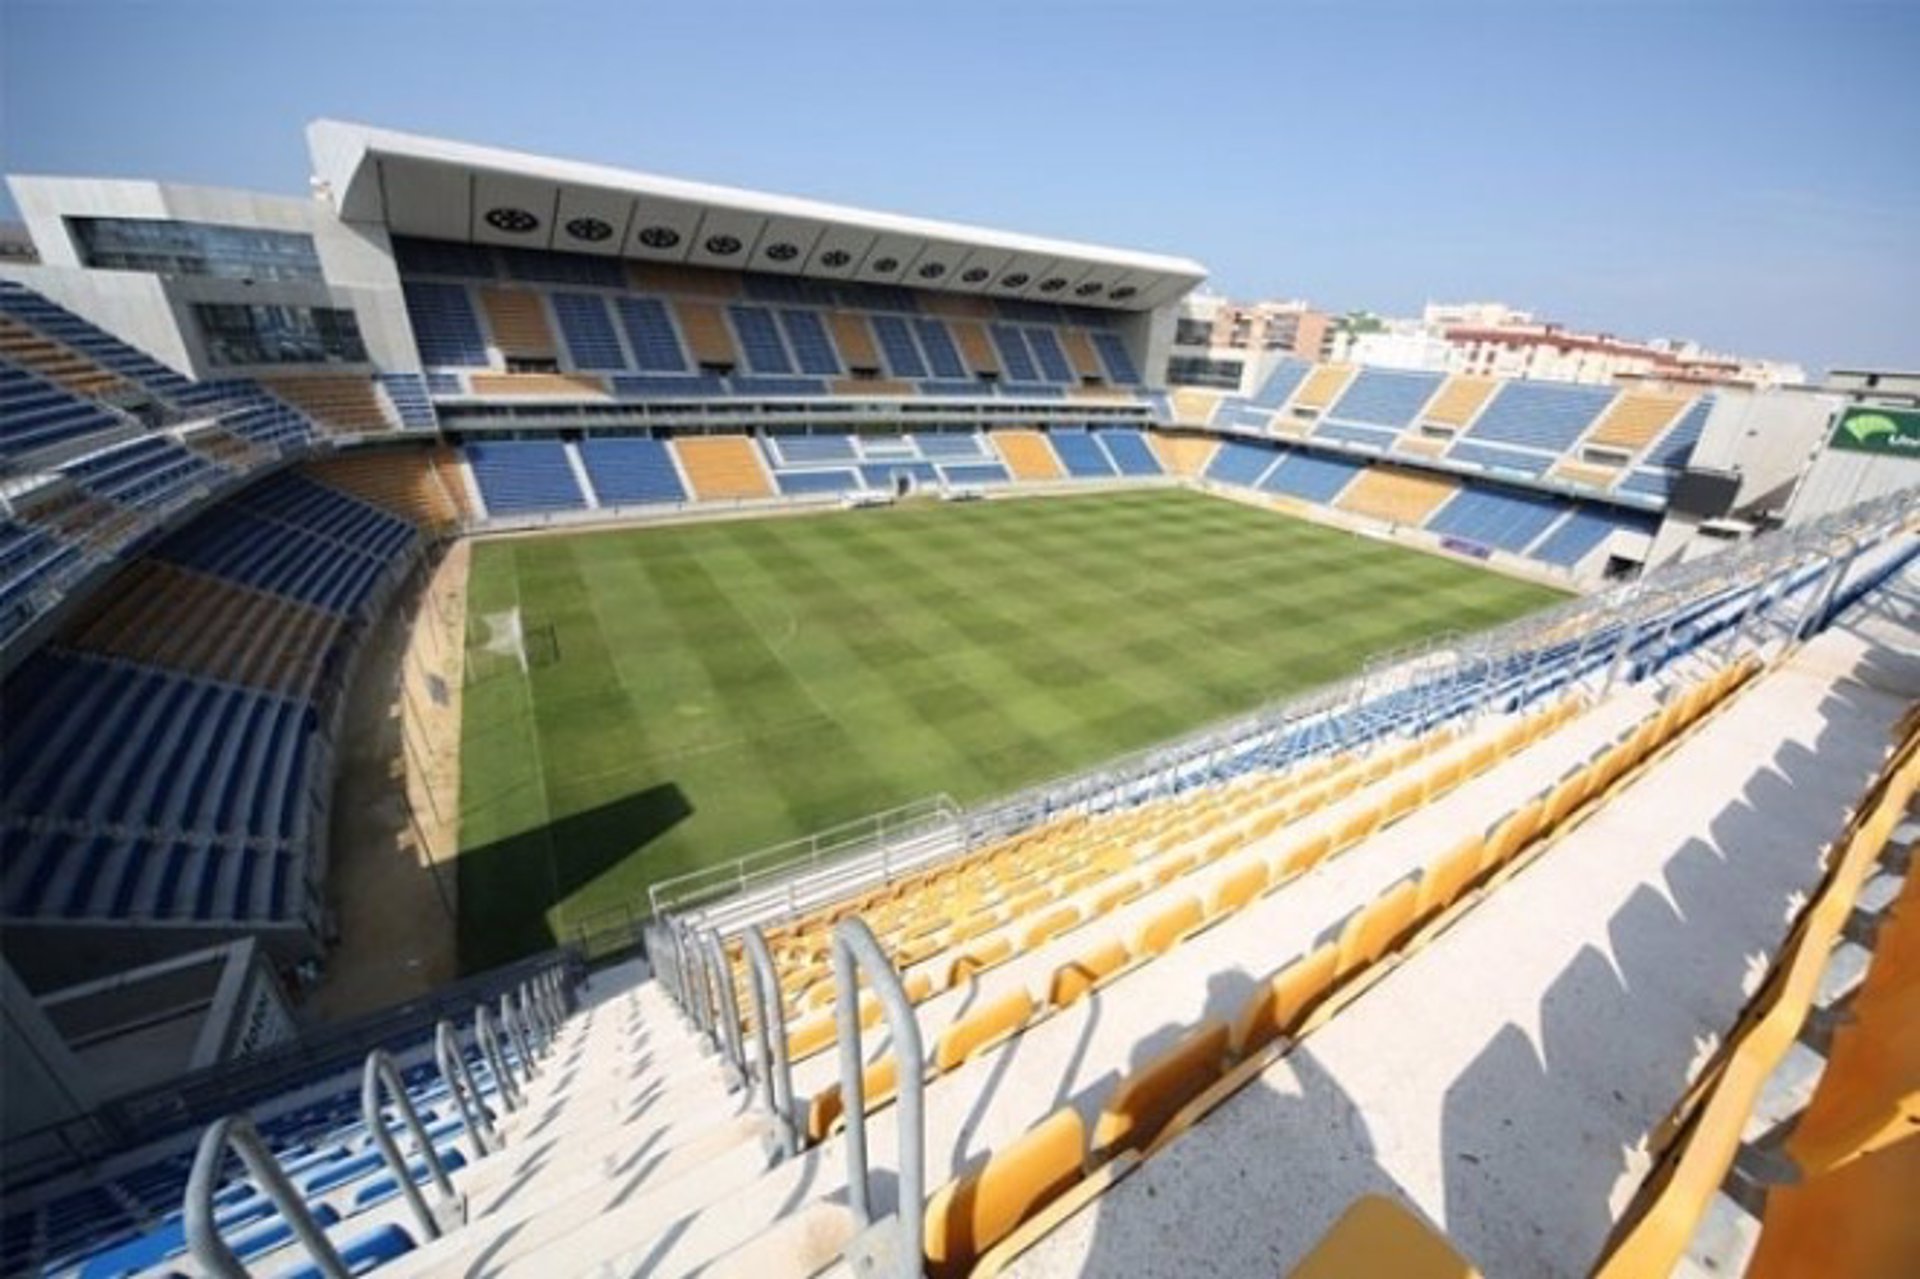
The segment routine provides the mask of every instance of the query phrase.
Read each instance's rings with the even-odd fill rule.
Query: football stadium
[[[297,196],[130,177],[10,175],[25,240],[0,259],[0,764],[6,1117],[0,1273],[105,1276],[1004,1275],[1894,1275],[1917,1267],[1920,690],[1920,374],[1761,385],[1674,364],[1607,380],[1435,367],[1273,345],[1221,375],[1198,310],[1204,262],[320,119],[305,132],[311,191]]]

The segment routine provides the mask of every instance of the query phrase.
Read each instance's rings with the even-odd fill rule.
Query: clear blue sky
[[[1670,334],[1811,364],[1920,365],[1920,3],[1559,3],[1107,3],[1077,0],[866,3],[438,2],[0,0],[0,167],[12,171],[148,177],[296,192],[305,189],[304,121],[322,115],[844,202],[1194,256],[1211,267],[1214,289],[1236,296],[1306,296],[1322,306],[1409,313],[1427,299],[1503,299],[1569,322],[1635,336]]]

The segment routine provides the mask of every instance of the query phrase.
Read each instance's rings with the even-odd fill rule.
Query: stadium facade
[[[1167,386],[1179,304],[1206,276],[1198,262],[826,205],[324,121],[309,128],[314,188],[306,199],[124,180],[11,177],[39,261],[0,263],[6,723],[4,932],[10,1170],[3,1268],[162,1273],[188,1250],[211,1270],[308,1252],[328,1275],[383,1261],[422,1274],[473,1266],[671,1271],[784,1257],[801,1274],[858,1256],[960,1274],[1058,1200],[1036,1274],[1106,1256],[1072,1216],[1156,1149],[1175,1108],[1268,1069],[1305,1026],[1256,1001],[1228,1033],[1211,1001],[1171,1000],[1198,1028],[1116,1093],[1085,1093],[1095,1132],[1009,1088],[979,1141],[966,1114],[986,1063],[1024,1032],[1044,1076],[1098,986],[1139,992],[1103,1033],[1117,1070],[1141,1062],[1112,1036],[1155,1030],[1154,993],[1260,935],[1272,891],[1404,820],[1454,832],[1498,819],[1472,861],[1342,888],[1355,912],[1315,979],[1326,1017],[1447,929],[1472,938],[1482,897],[1624,800],[1610,797],[1676,750],[1709,757],[1755,745],[1763,695],[1810,715],[1778,673],[1899,580],[1913,554],[1914,415],[1879,392],[1580,385],[1335,365],[1276,350],[1230,390]],[[689,885],[647,927],[651,961],[578,982],[577,955],[544,955],[338,1037],[295,1036],[280,978],[326,958],[328,830],[343,705],[370,625],[448,541],[467,535],[879,501],[1184,484],[1580,591],[1566,609],[1049,789],[940,821],[750,892]],[[1911,794],[1911,755],[1888,756],[1905,694],[1861,699],[1842,799],[1791,830],[1809,854],[1765,881],[1782,892],[1826,894],[1812,851],[1869,833],[1887,796]],[[659,1047],[665,1122],[598,1133],[587,1114],[626,1110],[645,1064],[616,1015]],[[519,1204],[515,1149],[551,1121],[581,1144]],[[1744,1003],[1720,989],[1675,992],[1706,1034],[1736,1036]],[[1614,1218],[1556,1237],[1585,1266],[1633,1243]],[[632,1206],[602,1194],[655,1143],[678,1176],[649,1182]],[[828,1049],[886,1018],[892,1055],[865,1071]],[[404,1095],[429,1111],[408,1166],[380,1116]],[[1737,932],[1707,939],[1788,962],[1802,934]],[[1310,849],[1267,847],[1320,810],[1339,818]],[[1512,1265],[1538,1259],[1465,1223],[1446,1230]],[[1074,929],[1125,920],[1128,942],[1080,955]],[[199,1124],[251,1106],[265,1141],[220,1123],[196,1159]],[[1640,1136],[1670,1111],[1639,1096],[1614,1121]],[[867,1108],[876,1156],[899,1165],[891,1190],[866,1185]],[[218,1158],[229,1138],[247,1147],[248,1171],[229,1176]],[[1233,884],[1189,880],[1232,855]],[[856,961],[878,1002],[855,998]]]

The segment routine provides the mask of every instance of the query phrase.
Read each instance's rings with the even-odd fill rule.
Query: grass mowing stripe
[[[969,803],[1095,763],[1356,670],[1371,655],[1441,631],[1476,629],[1551,602],[1552,591],[1257,508],[1165,490],[884,510],[485,542],[476,546],[470,604],[476,616],[520,604],[529,628],[552,626],[558,662],[490,675],[468,688],[463,738],[461,899],[463,964],[482,967],[542,945],[594,912],[642,899],[648,882],[943,790]]]

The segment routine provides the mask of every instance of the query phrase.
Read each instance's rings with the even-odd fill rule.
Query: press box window
[[[83,262],[92,268],[233,279],[291,282],[321,282],[323,277],[312,237],[299,233],[162,219],[71,218],[67,221]]]
[[[202,332],[210,361],[216,365],[363,363],[368,359],[353,312],[345,309],[255,304],[196,304],[193,310]]]

